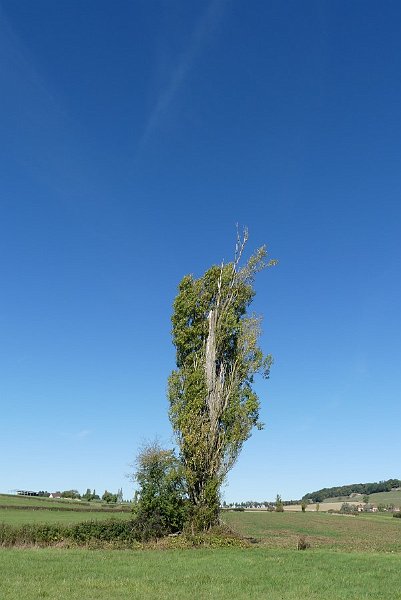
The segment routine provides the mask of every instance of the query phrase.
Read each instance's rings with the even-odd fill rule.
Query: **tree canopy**
[[[196,512],[200,527],[210,526],[217,519],[220,486],[230,468],[234,465],[244,442],[249,438],[254,427],[263,428],[259,418],[260,401],[253,388],[254,377],[257,372],[268,377],[272,359],[271,355],[264,355],[258,344],[261,322],[260,317],[247,313],[255,294],[254,278],[259,271],[276,264],[276,260],[268,260],[266,247],[259,248],[242,267],[240,263],[248,235],[245,230],[243,239],[238,238],[234,262],[212,266],[198,280],[192,275],[186,275],[179,285],[179,291],[174,303],[172,322],[173,342],[176,348],[176,367],[169,379],[168,393],[170,405],[170,418],[180,451],[190,501]]]

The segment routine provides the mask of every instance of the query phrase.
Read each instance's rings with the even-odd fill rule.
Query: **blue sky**
[[[401,163],[401,4],[396,1],[278,1],[245,3],[238,0],[187,1],[0,0],[0,269],[1,277],[0,314],[1,492],[20,488],[56,490],[96,488],[97,492],[122,487],[128,499],[133,489],[126,477],[140,444],[156,435],[167,445],[173,444],[167,415],[166,380],[175,363],[170,334],[171,307],[180,278],[189,271],[199,277],[211,264],[233,258],[236,222],[249,227],[249,251],[265,243],[280,266],[259,275],[254,310],[265,317],[261,346],[276,357],[269,382],[257,381],[266,428],[249,439],[223,491],[226,500],[294,498],[324,486],[400,477],[399,452],[401,333],[400,295]]]

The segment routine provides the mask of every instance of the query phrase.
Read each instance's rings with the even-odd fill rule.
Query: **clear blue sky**
[[[166,380],[175,363],[170,336],[171,306],[180,278],[189,271],[199,276],[210,265],[233,256],[236,221],[250,228],[250,250],[266,242],[279,267],[259,275],[254,310],[264,315],[262,348],[276,357],[269,382],[257,381],[266,429],[249,439],[224,491],[226,500],[294,498],[324,486],[400,477],[401,261],[401,4],[397,1],[271,1],[85,0],[0,0],[0,243],[1,247],[0,346],[1,457],[0,490],[94,488],[99,492],[122,487],[129,498],[133,488],[125,476],[141,442],[157,435],[165,444],[173,444],[167,415]]]

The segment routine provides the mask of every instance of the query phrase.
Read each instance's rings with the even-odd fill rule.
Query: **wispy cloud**
[[[190,71],[196,58],[200,53],[208,36],[215,28],[221,19],[225,5],[227,0],[212,0],[205,11],[199,19],[195,27],[188,45],[180,57],[172,71],[171,75],[167,84],[160,94],[147,122],[138,147],[140,151],[143,148],[157,128],[163,115],[168,111]]]
[[[15,29],[12,21],[3,8],[0,1],[0,87],[2,91],[0,95],[0,116],[4,115],[6,134],[2,143],[7,149],[8,154],[16,161],[22,172],[27,172],[57,194],[53,196],[62,199],[68,207],[73,205],[72,199],[79,198],[81,204],[93,184],[97,182],[97,175],[88,158],[88,153],[81,134],[82,126],[68,109],[68,99],[53,84],[46,73],[37,54],[31,51],[22,34]]]
[[[59,431],[58,434],[61,437],[66,439],[70,441],[74,441],[81,440],[85,439],[92,434],[92,430],[86,429],[81,429],[83,430],[75,431]]]
[[[74,437],[77,439],[83,439],[87,437],[91,434],[91,431],[87,429],[84,429],[76,433]]]

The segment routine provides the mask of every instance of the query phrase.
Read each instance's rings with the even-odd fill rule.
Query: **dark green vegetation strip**
[[[317,550],[298,552],[294,550],[240,549],[169,551],[117,551],[113,552],[53,549],[19,550],[2,550],[0,552],[0,597],[4,600],[60,599],[79,600],[130,600],[142,598],[151,599],[179,599],[195,598],[244,599],[297,600],[301,598],[333,600],[400,599],[399,575],[401,568],[401,557],[397,555],[346,553]]]
[[[401,480],[397,479],[390,479],[385,481],[366,483],[357,483],[321,489],[304,495],[302,499],[310,499],[314,502],[321,502],[328,498],[341,497],[345,496],[348,497],[353,493],[364,495],[368,495],[383,492],[389,492],[401,487]]]
[[[131,520],[115,519],[109,520],[96,520],[70,524],[52,523],[32,523],[16,526],[0,523],[0,545],[4,547],[35,545],[43,546],[54,545],[87,545],[94,541],[110,544],[118,543],[130,548],[139,539],[138,530],[135,522]]]

